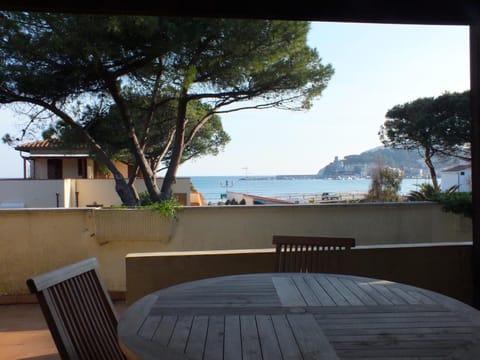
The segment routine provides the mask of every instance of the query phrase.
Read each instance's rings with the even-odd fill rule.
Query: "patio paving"
[[[0,305],[0,360],[56,360],[60,359],[56,348],[38,304],[19,304],[17,305]],[[119,314],[123,312],[126,307],[125,302],[114,302]]]

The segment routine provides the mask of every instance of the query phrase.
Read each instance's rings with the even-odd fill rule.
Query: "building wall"
[[[78,159],[76,158],[66,158],[68,159],[63,159],[63,178],[77,178],[79,177],[78,172]]]
[[[454,186],[460,185],[459,186],[458,192],[470,192],[471,190],[472,179],[471,176],[471,169],[465,169],[465,170],[453,172],[443,172],[441,175],[441,186],[440,186],[443,192]]]
[[[350,236],[355,238],[358,246],[385,244],[397,244],[465,242],[472,242],[471,221],[461,216],[443,212],[440,206],[432,203],[412,204],[374,204],[328,205],[187,207],[179,212],[176,219],[165,219],[158,212],[145,210],[84,209],[18,209],[0,210],[0,295],[28,293],[24,282],[28,277],[92,256],[98,258],[107,287],[113,291],[126,291],[125,269],[126,254],[146,252],[254,249],[272,248],[271,242],[273,234]]]
[[[41,180],[48,179],[48,158],[35,157],[30,159],[28,166],[30,167],[29,172],[32,176],[31,179]],[[67,158],[57,158],[62,160],[62,174],[63,178],[82,178],[78,172],[78,161],[81,157],[74,157],[70,158],[66,157]],[[113,179],[112,175],[104,168],[100,168],[91,158],[87,158],[86,179],[92,179],[96,178],[101,179]],[[128,165],[122,162],[114,161],[114,164],[123,176],[128,177]]]
[[[28,180],[17,179],[13,180],[0,180],[0,208],[16,207],[35,208],[52,208],[57,207],[57,196],[59,201],[59,205],[63,207],[64,201],[64,180]]]
[[[70,207],[77,207],[77,197],[78,199],[78,207],[82,207],[100,205],[107,207],[121,205],[121,201],[116,192],[113,179],[78,179],[44,180],[23,180],[25,179],[3,180],[0,179],[0,208],[16,207],[35,208]],[[190,190],[191,182],[189,178],[178,178],[176,183],[173,187],[174,194],[181,194],[185,199],[185,204],[190,204]],[[144,183],[140,178],[136,183],[137,191],[140,192],[146,191]],[[163,180],[159,178],[158,182],[159,188]],[[57,204],[57,195],[59,203]]]
[[[48,179],[48,170],[47,159],[43,159],[39,158],[32,161],[32,165],[34,168],[33,174],[33,178],[37,180],[41,180]]]

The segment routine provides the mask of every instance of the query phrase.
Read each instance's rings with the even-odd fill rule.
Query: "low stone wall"
[[[157,212],[145,210],[124,210],[85,208],[71,209],[0,209],[0,295],[17,295],[28,293],[25,281],[28,277],[92,256],[98,259],[102,276],[111,291],[124,292],[126,288],[125,269],[125,256],[130,253],[147,252],[258,249],[272,248],[271,242],[274,234],[299,235],[347,236],[355,238],[359,246],[372,245],[472,241],[471,220],[463,217],[442,211],[439,205],[431,203],[378,204],[235,206],[184,207],[175,219],[165,219]]]
[[[358,247],[347,253],[342,251],[326,253],[320,261],[325,263],[325,272],[356,275],[404,283],[432,290],[471,304],[473,303],[472,250],[472,243],[460,244],[436,244],[396,245],[374,247],[372,246]],[[127,303],[131,303],[143,296],[156,290],[180,283],[212,277],[245,273],[273,272],[275,253],[273,249],[251,250],[197,251],[129,254],[126,258]]]

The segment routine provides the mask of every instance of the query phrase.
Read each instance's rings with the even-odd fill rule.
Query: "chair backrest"
[[[100,278],[97,261],[94,257],[27,279],[27,285],[31,293],[36,294],[40,306],[60,355],[62,359],[96,360],[111,359],[126,359],[120,349],[117,338],[117,315],[115,309],[108,293]]]
[[[347,237],[331,237],[309,236],[288,236],[274,235],[272,243],[276,246],[275,272],[324,272],[326,268],[325,262],[329,253],[334,256],[333,252],[348,251],[355,246],[355,239]]]

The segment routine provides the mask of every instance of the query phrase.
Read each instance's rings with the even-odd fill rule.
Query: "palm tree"
[[[408,201],[437,201],[438,195],[443,192],[439,189],[437,189],[431,184],[427,183],[423,183],[418,185],[419,189],[410,191],[407,197]],[[458,191],[458,185],[455,185],[445,191],[445,193],[452,193]]]

